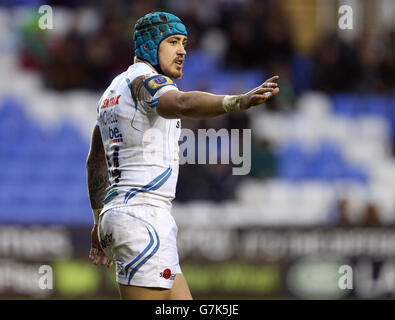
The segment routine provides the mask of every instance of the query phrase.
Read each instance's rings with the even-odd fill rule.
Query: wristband
[[[100,213],[102,209],[92,209],[92,210],[94,217],[94,225],[97,225],[98,223]]]
[[[271,97],[272,97],[272,93],[271,92],[268,92],[264,93],[265,98],[268,99]]]
[[[240,103],[241,95],[226,95],[223,100],[222,102],[222,106],[223,108],[227,113],[230,112],[241,109],[240,108]]]

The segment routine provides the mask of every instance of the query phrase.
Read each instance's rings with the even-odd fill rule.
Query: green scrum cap
[[[146,15],[138,20],[135,26],[134,38],[135,48],[135,55],[142,60],[148,61],[152,65],[157,67],[159,63],[158,58],[158,51],[161,41],[170,36],[179,34],[187,36],[187,32],[185,27],[181,20],[173,14],[162,12],[154,12]]]

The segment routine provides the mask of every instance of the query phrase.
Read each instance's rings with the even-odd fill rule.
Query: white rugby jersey
[[[170,205],[175,196],[176,183],[178,178],[179,148],[178,142],[181,131],[181,119],[165,119],[157,114],[156,107],[160,96],[170,90],[178,90],[174,82],[166,76],[158,74],[145,63],[135,63],[128,68],[128,70],[117,76],[106,90],[100,100],[98,107],[97,125],[99,125],[109,170],[110,184],[107,195],[103,201],[105,210],[121,205],[148,204],[162,207]]]

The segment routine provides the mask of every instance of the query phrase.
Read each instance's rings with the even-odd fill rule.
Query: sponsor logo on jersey
[[[121,138],[116,138],[118,139],[113,139],[109,141],[110,144],[119,142],[123,142],[123,139]]]
[[[171,79],[166,76],[164,76],[160,75],[155,77],[148,82],[148,84],[151,89],[155,89],[161,86],[163,86],[167,84],[172,84],[173,82]]]
[[[118,95],[118,96],[105,99],[104,99],[102,104],[100,108],[101,109],[103,109],[114,106],[119,104],[119,100],[121,96],[122,95]]]
[[[154,96],[157,91],[161,88],[165,86],[170,85],[176,86],[174,82],[168,77],[163,75],[155,75],[155,76],[147,78],[144,83],[145,86],[149,93],[153,96]]]
[[[101,130],[101,134],[103,139],[105,140],[109,140],[109,142],[110,144],[119,142],[123,142],[123,137],[119,129],[116,127],[110,128],[112,127],[103,127]]]
[[[175,278],[175,274],[170,272],[172,271],[168,268],[166,268],[166,269],[162,271],[164,272],[160,272],[160,277],[162,277],[167,280],[174,280]]]

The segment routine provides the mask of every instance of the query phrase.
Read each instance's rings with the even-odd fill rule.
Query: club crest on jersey
[[[148,92],[153,96],[154,96],[157,91],[161,88],[165,86],[170,85],[176,86],[174,82],[168,77],[163,75],[156,75],[151,77],[150,77],[145,80],[144,85]]]

